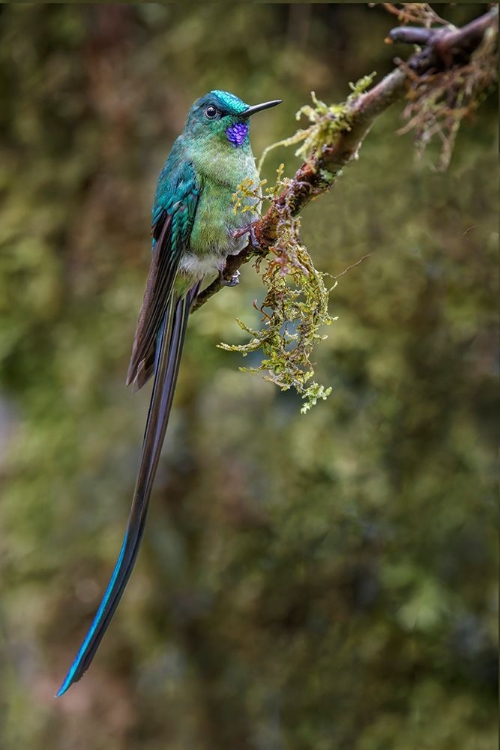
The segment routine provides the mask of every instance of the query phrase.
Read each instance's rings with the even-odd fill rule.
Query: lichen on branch
[[[264,159],[270,151],[280,146],[289,146],[301,143],[300,147],[296,150],[295,155],[302,158],[311,163],[312,157],[316,157],[321,154],[323,147],[332,145],[340,134],[351,130],[352,106],[371,85],[376,74],[375,72],[362,78],[355,84],[349,83],[352,92],[343,103],[328,105],[317,98],[315,92],[311,91],[312,105],[303,105],[296,114],[296,119],[300,120],[303,115],[309,119],[311,125],[304,129],[299,129],[294,135],[268,146],[264,151],[260,160],[258,168],[260,172]]]
[[[261,330],[254,330],[239,319],[238,324],[252,338],[245,344],[237,345],[219,344],[220,348],[241,353],[243,356],[261,350],[263,358],[259,366],[239,368],[251,373],[266,372],[264,379],[274,383],[283,390],[293,388],[304,398],[303,414],[321,399],[326,399],[332,390],[311,380],[315,372],[311,360],[315,344],[326,337],[319,331],[322,326],[330,324],[333,320],[328,312],[329,291],[324,282],[324,275],[316,269],[306,248],[299,240],[300,219],[293,217],[289,206],[285,205],[281,208],[277,226],[277,238],[265,258],[257,257],[255,264],[257,271],[261,274],[266,293],[261,305],[254,304],[264,318]],[[256,194],[248,184],[242,183],[234,197],[235,210],[244,210],[245,199]],[[264,189],[264,199],[271,200],[286,187],[287,180],[282,177],[283,165],[280,165],[276,185]]]

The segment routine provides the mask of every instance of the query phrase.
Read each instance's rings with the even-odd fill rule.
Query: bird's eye
[[[214,119],[217,115],[218,111],[216,107],[212,105],[211,105],[206,108],[205,113],[206,117],[210,119]]]

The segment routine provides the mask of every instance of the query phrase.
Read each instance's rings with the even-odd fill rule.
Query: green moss
[[[324,275],[316,269],[306,248],[300,241],[300,219],[293,217],[289,206],[285,205],[280,211],[277,227],[277,238],[265,259],[259,258],[256,263],[256,269],[260,272],[266,292],[262,305],[258,308],[263,316],[264,326],[259,330],[254,330],[238,319],[239,326],[252,337],[248,343],[240,345],[219,344],[220,348],[230,351],[236,351],[246,356],[260,349],[264,358],[258,367],[240,369],[247,372],[266,372],[264,379],[274,383],[284,391],[293,387],[305,401],[301,410],[304,414],[320,399],[326,399],[332,390],[310,380],[315,373],[310,359],[316,343],[327,337],[320,333],[320,328],[331,323],[332,319],[328,313],[329,291],[324,282]],[[259,197],[248,183],[243,182],[234,197],[235,210],[245,211],[244,198],[251,196]],[[282,164],[278,170],[276,185],[265,189],[265,198],[269,201],[288,186],[290,181],[282,178],[283,168]]]
[[[309,161],[311,157],[320,153],[325,146],[333,145],[339,134],[351,128],[352,106],[361,95],[369,88],[376,74],[375,72],[360,79],[354,84],[350,83],[352,92],[343,103],[328,105],[317,98],[314,91],[310,92],[312,100],[314,106],[305,105],[300,108],[296,115],[298,121],[304,114],[309,120],[311,125],[304,129],[300,129],[292,136],[273,144],[265,149],[259,163],[259,172],[268,153],[279,146],[289,146],[301,143],[300,147],[296,150],[295,155]],[[325,170],[326,181],[331,183],[336,175]]]

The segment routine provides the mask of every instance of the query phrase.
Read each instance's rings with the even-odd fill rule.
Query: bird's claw
[[[255,220],[257,221],[252,222],[241,229],[236,231],[233,235],[235,239],[237,239],[248,233],[249,237],[248,242],[252,249],[257,250],[260,248],[260,244],[255,235],[254,226],[260,220]]]
[[[240,273],[237,269],[234,274],[228,279],[224,277],[221,271],[219,275],[220,281],[223,286],[229,287],[233,287],[238,285],[240,280]]]

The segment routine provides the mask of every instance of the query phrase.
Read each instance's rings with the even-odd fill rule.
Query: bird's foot
[[[254,227],[260,219],[257,219],[234,233],[234,238],[237,239],[245,234],[249,234],[249,244],[253,250],[257,250],[260,248],[260,244],[257,239],[255,234]]]
[[[219,272],[219,277],[220,283],[224,286],[229,287],[233,287],[238,285],[240,280],[240,273],[237,269],[234,274],[228,279],[225,278],[222,271]]]
[[[260,244],[256,237],[254,229],[254,224],[255,226],[256,222],[252,222],[248,227],[249,231],[249,243],[254,250],[259,250],[260,248]]]

